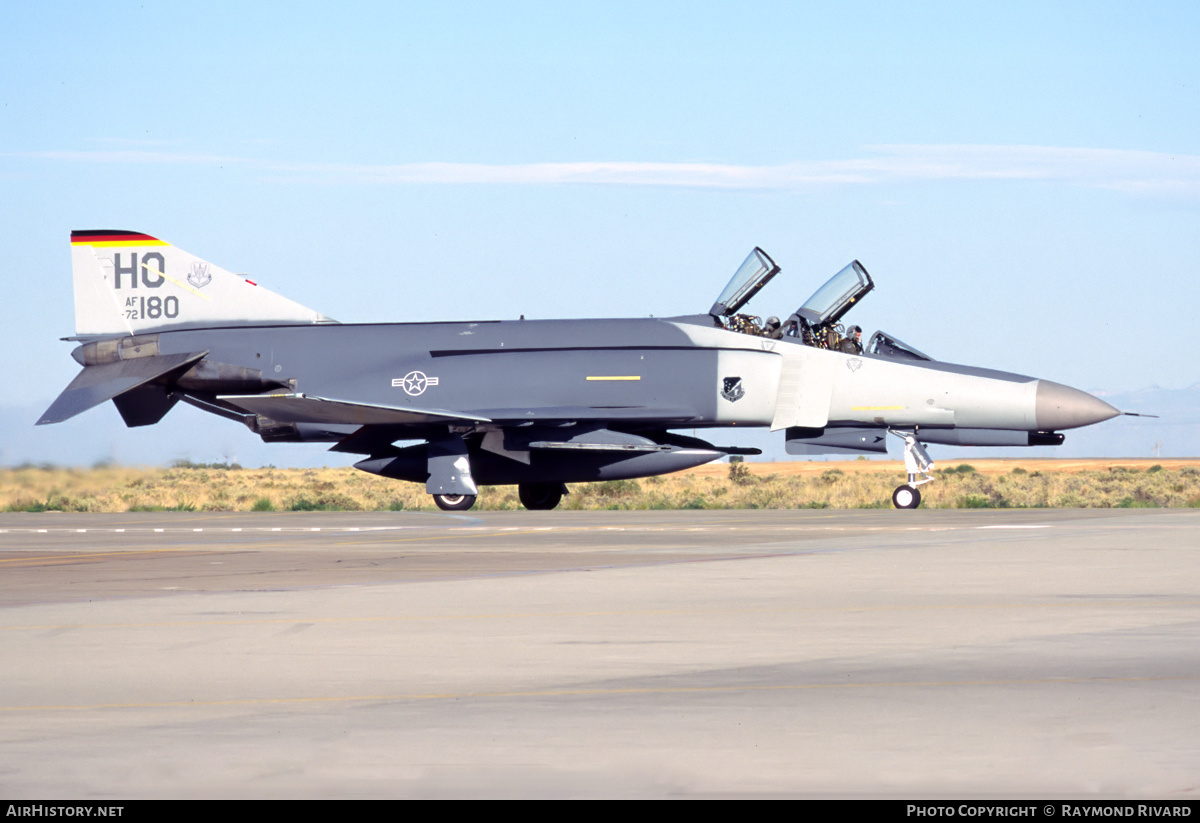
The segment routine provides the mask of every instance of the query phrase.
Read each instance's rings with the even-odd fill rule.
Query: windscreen
[[[893,336],[882,331],[877,331],[872,337],[867,349],[872,354],[898,359],[917,360],[933,360],[929,356]]]

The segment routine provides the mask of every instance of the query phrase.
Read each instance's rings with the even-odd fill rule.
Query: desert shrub
[[[584,485],[584,493],[602,498],[614,498],[641,493],[641,486],[636,480],[620,479],[621,480],[603,481]]]
[[[293,511],[357,511],[361,508],[351,499],[343,495],[322,495],[312,499],[302,497],[295,499],[287,509]]]
[[[758,478],[752,474],[748,466],[743,462],[731,463],[729,467],[729,481],[738,485],[751,485],[758,482]]]

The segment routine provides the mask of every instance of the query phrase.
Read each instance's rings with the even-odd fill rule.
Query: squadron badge
[[[196,288],[202,288],[210,283],[213,276],[209,273],[207,263],[198,262],[192,264],[191,270],[187,277],[187,282]]]
[[[723,389],[721,393],[722,397],[731,402],[735,402],[743,397],[745,393],[740,376],[723,378]]]

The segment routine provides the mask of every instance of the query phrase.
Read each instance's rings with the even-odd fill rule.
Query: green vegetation
[[[186,459],[178,459],[171,461],[170,466],[174,468],[208,469],[213,470],[240,470],[244,467],[235,462],[231,463],[226,462],[214,463],[196,463]]]
[[[1007,507],[1002,505],[996,500],[984,495],[969,495],[964,497],[959,498],[955,503],[955,508],[990,508]]]
[[[306,511],[433,511],[434,505],[421,484],[394,481],[349,469],[237,469],[234,464],[201,464],[158,469],[139,469],[105,466],[87,469],[29,465],[0,470],[0,510],[7,512]],[[881,470],[880,463],[845,461],[833,467],[818,463],[768,466],[738,462],[696,473],[682,473],[653,478],[572,484],[561,505],[564,509],[707,509],[888,508],[892,489],[902,481],[901,469]],[[1114,508],[1181,507],[1200,508],[1200,468],[1176,464],[1133,469],[1103,466],[1085,470],[1059,470],[1045,463],[1035,472],[1022,467],[978,468],[967,463],[939,471],[939,481],[921,487],[924,508]],[[477,507],[488,511],[521,509],[514,486],[483,488]]]

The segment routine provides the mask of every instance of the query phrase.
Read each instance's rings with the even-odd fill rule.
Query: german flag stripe
[[[71,232],[71,244],[76,245],[88,245],[105,247],[134,246],[165,246],[170,244],[146,234],[136,232],[116,230],[77,230]]]

